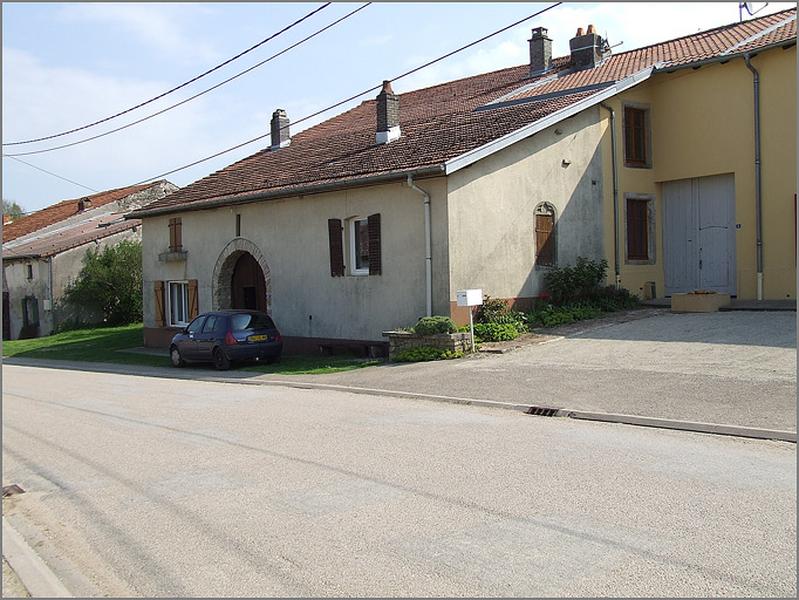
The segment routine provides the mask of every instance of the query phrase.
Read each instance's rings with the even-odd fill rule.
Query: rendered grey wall
[[[383,341],[382,330],[413,324],[425,310],[423,197],[400,182],[302,197],[297,197],[144,219],[143,244],[145,327],[154,327],[154,280],[198,280],[200,312],[215,309],[212,299],[212,277],[215,264],[224,248],[235,236],[235,215],[241,213],[241,236],[255,244],[264,256],[271,274],[272,315],[285,336],[296,336]],[[331,277],[330,270],[327,223],[329,218],[365,217],[374,213],[381,213],[382,275]],[[446,184],[442,178],[417,181],[419,186],[429,191],[432,199],[434,308],[443,310],[448,301],[446,198]],[[183,247],[188,253],[186,261],[160,262],[158,255],[166,251],[169,243],[168,220],[175,216],[181,216]],[[349,255],[345,244],[345,263],[349,271]]]
[[[602,131],[597,108],[591,108],[448,176],[448,210],[450,267],[450,299],[454,302],[456,289],[481,287],[486,294],[499,298],[533,297],[542,292],[545,269],[535,266],[535,207],[542,202],[548,202],[556,208],[556,252],[558,265],[573,264],[578,256],[602,258],[602,167],[600,147]]]

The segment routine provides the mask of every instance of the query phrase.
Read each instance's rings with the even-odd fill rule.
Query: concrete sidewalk
[[[795,312],[728,312],[711,314],[678,314],[663,313],[644,319],[598,326],[562,339],[523,348],[504,355],[477,356],[466,360],[415,364],[399,364],[313,377],[315,382],[484,399],[543,406],[772,429],[796,431],[796,348]]]
[[[713,424],[787,432],[796,432],[795,313],[759,312],[733,312],[709,314],[675,314],[658,312],[649,317],[620,322],[588,324],[562,338],[524,348],[502,355],[479,355],[460,360],[410,364],[391,364],[326,375],[272,375],[235,369],[224,373],[208,368],[175,369],[124,365],[6,358],[7,363],[205,381],[269,385],[312,386],[369,393],[494,406],[528,412],[531,406],[559,408],[559,416],[572,411],[625,416],[619,422],[637,423],[635,417],[709,425],[692,429],[711,432]]]

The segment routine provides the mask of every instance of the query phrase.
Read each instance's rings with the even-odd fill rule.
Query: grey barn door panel
[[[706,289],[735,294],[735,199],[733,174],[665,182],[663,185],[664,219],[665,286],[667,295],[701,289]]]

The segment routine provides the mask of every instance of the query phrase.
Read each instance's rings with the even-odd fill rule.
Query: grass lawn
[[[75,330],[39,338],[3,342],[3,356],[63,360],[96,362],[165,367],[170,367],[169,357],[135,353],[125,351],[142,346],[143,328],[141,324],[123,326]],[[280,363],[272,365],[259,364],[237,367],[245,370],[279,374],[321,374],[345,371],[377,364],[381,361],[344,356],[326,356],[298,355],[283,357]],[[210,365],[196,365],[200,368],[213,369]]]

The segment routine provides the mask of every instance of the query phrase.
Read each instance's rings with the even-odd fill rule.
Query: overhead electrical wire
[[[23,160],[15,157],[7,155],[3,155],[3,158],[10,158],[16,161],[43,172],[57,178],[68,182],[93,192],[98,193],[99,191],[95,189],[72,180],[47,170]]]
[[[563,4],[563,2],[556,2],[549,6],[456,49],[405,72],[388,80],[392,82],[397,81],[487,40]],[[152,177],[141,180],[135,185],[166,177],[175,173],[197,165],[250,144],[272,135],[270,131],[203,158]],[[281,130],[293,126],[338,107],[367,94],[382,89],[382,83],[360,92],[301,118],[279,129]]]
[[[360,11],[369,6],[373,2],[366,3],[311,34],[278,52],[242,71],[181,101],[164,108],[156,112],[124,125],[108,131],[76,141],[48,148],[21,152],[7,153],[6,156],[14,157],[40,154],[70,147],[92,141],[123,130],[146,121],[187,103],[216,89],[258,68],[315,37],[345,20],[353,16]]]
[[[329,6],[333,2],[328,2],[313,10],[297,20],[236,55],[192,78],[156,96],[115,114],[85,125],[55,134],[25,140],[3,143],[3,146],[19,145],[43,141],[60,137],[98,125],[126,114],[162,98],[191,84],[225,66],[247,54],[296,26]]]

